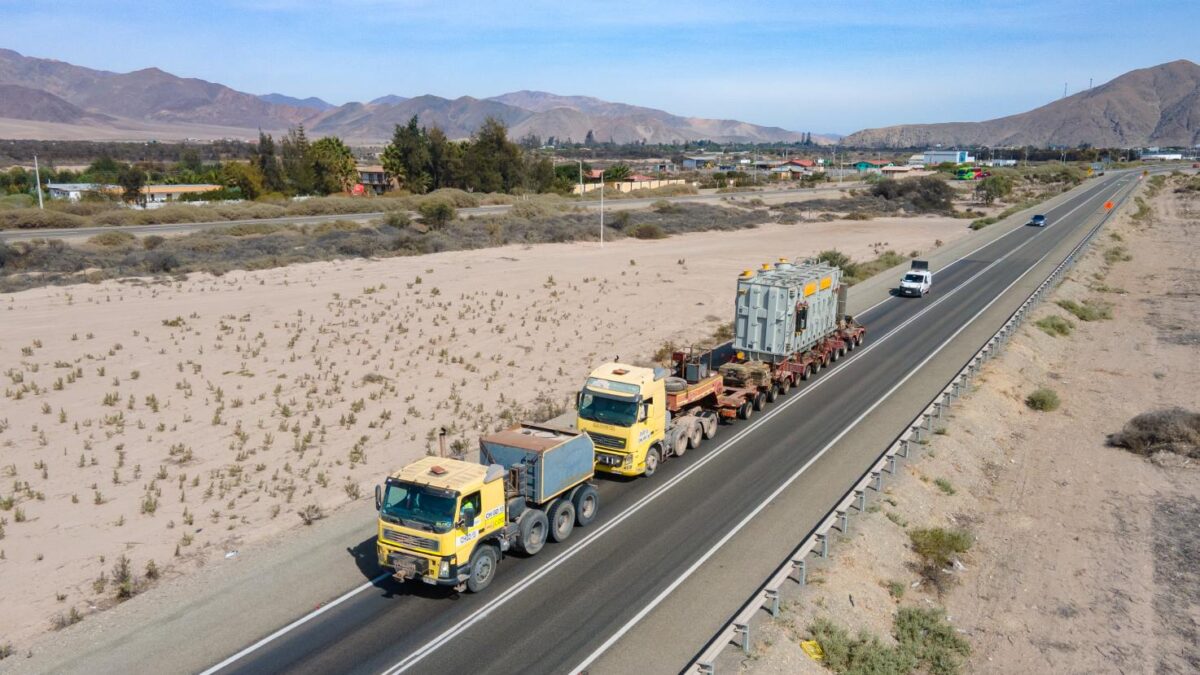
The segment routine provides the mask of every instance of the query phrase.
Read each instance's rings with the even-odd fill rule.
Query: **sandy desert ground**
[[[143,587],[156,575],[175,575],[285,528],[303,528],[300,512],[325,513],[369,494],[385,473],[436,447],[436,428],[448,427],[450,441],[473,450],[477,433],[522,417],[541,402],[564,404],[593,365],[610,358],[645,359],[667,340],[685,342],[709,336],[730,314],[734,278],[741,269],[782,256],[805,256],[834,246],[858,259],[871,258],[884,247],[923,251],[967,234],[964,220],[924,217],[766,226],[750,231],[685,235],[664,240],[519,246],[375,261],[339,261],[179,281],[139,279],[30,290],[0,297],[0,369],[6,394],[0,414],[0,517],[5,518],[0,543],[0,641],[21,648],[56,622],[72,621],[116,602],[126,575],[118,568],[123,557]]]
[[[1054,303],[1043,304],[1032,320],[1058,315],[1075,323],[1072,335],[1052,337],[1028,322],[1001,357],[991,363],[919,460],[905,465],[902,475],[835,546],[831,563],[812,575],[814,583],[787,604],[781,619],[758,632],[757,656],[742,665],[750,673],[830,673],[798,648],[814,619],[826,616],[855,634],[862,628],[892,645],[892,621],[899,607],[945,607],[953,629],[968,640],[972,650],[961,673],[1193,673],[1200,670],[1200,501],[1200,464],[1167,452],[1149,459],[1106,445],[1106,437],[1138,413],[1176,406],[1200,411],[1200,310],[1200,253],[1194,245],[1200,223],[1200,200],[1173,195],[1169,189],[1152,202],[1155,216],[1149,225],[1132,220],[1132,207],[1114,219],[1093,250],[1057,291],[1052,299],[1111,303],[1113,320],[1082,322]],[[916,527],[966,528],[976,540],[944,594],[919,580],[907,532]],[[1060,410],[1041,413],[1026,408],[1024,398],[1040,385],[1054,389],[1063,400]]]

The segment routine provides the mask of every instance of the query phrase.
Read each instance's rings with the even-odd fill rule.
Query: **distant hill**
[[[279,94],[253,95],[200,79],[182,78],[153,67],[125,74],[86,68],[51,59],[29,57],[0,48],[0,85],[15,86],[0,104],[0,138],[9,130],[24,137],[85,138],[157,138],[182,137],[255,137],[258,131],[279,132],[303,123],[314,136],[336,135],[356,143],[386,143],[395,127],[417,114],[423,126],[440,126],[451,138],[468,138],[488,116],[504,121],[514,139],[528,135],[582,142],[590,130],[597,141],[666,143],[688,141],[743,142],[798,141],[802,133],[738,121],[685,117],[659,110],[581,96],[564,96],[538,91],[519,91],[483,100],[467,96],[451,99],[429,95],[413,97],[386,95],[367,103],[349,103],[336,107],[318,98],[300,98]],[[3,120],[32,120],[43,125],[5,124]],[[813,135],[814,142],[834,142],[834,136]]]
[[[317,97],[310,97],[303,99],[293,97],[278,93],[270,93],[272,94],[259,95],[258,98],[269,103],[285,105],[302,108],[309,108],[320,111],[326,110],[337,107]]]
[[[858,147],[920,147],[940,144],[947,147],[973,145],[1004,146],[1091,145],[1095,147],[1193,146],[1200,143],[1200,65],[1186,60],[1178,60],[1153,67],[1131,71],[1104,84],[1024,113],[981,122],[902,125],[860,131],[843,138],[843,144]]]

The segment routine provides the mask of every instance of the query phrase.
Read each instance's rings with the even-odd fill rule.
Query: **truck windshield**
[[[905,274],[904,281],[908,282],[912,282],[919,283],[923,281],[923,276],[918,274],[910,274]]]
[[[453,492],[429,486],[395,481],[388,481],[382,501],[380,512],[384,519],[403,525],[438,533],[448,532],[452,528],[457,500],[457,495]]]
[[[591,391],[584,389],[580,398],[578,410],[579,416],[587,420],[626,427],[632,426],[637,420],[638,405],[635,400],[620,400],[599,395]]]

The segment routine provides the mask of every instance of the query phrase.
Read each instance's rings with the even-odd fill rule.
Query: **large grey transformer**
[[[844,312],[845,297],[841,282],[841,269],[827,264],[813,261],[793,262],[781,259],[776,264],[745,272],[738,278],[736,303],[734,348],[745,355],[746,359],[777,363],[804,351],[835,331]]]

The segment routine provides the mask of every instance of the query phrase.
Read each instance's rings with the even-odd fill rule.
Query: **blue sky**
[[[517,3],[414,0],[238,0],[145,2],[61,0],[50,2],[0,0],[0,47],[95,68],[126,72],[154,65],[175,74],[219,82],[250,93],[280,92],[299,97],[315,95],[337,104],[389,94],[485,97],[523,88],[584,95],[664,109],[679,115],[730,118],[802,131],[847,133],[861,128],[901,123],[979,120],[1023,111],[1060,98],[1065,82],[1072,93],[1130,70],[1182,58],[1200,62],[1200,2],[1193,0],[919,2],[915,1],[661,2],[634,3],[531,0]]]

